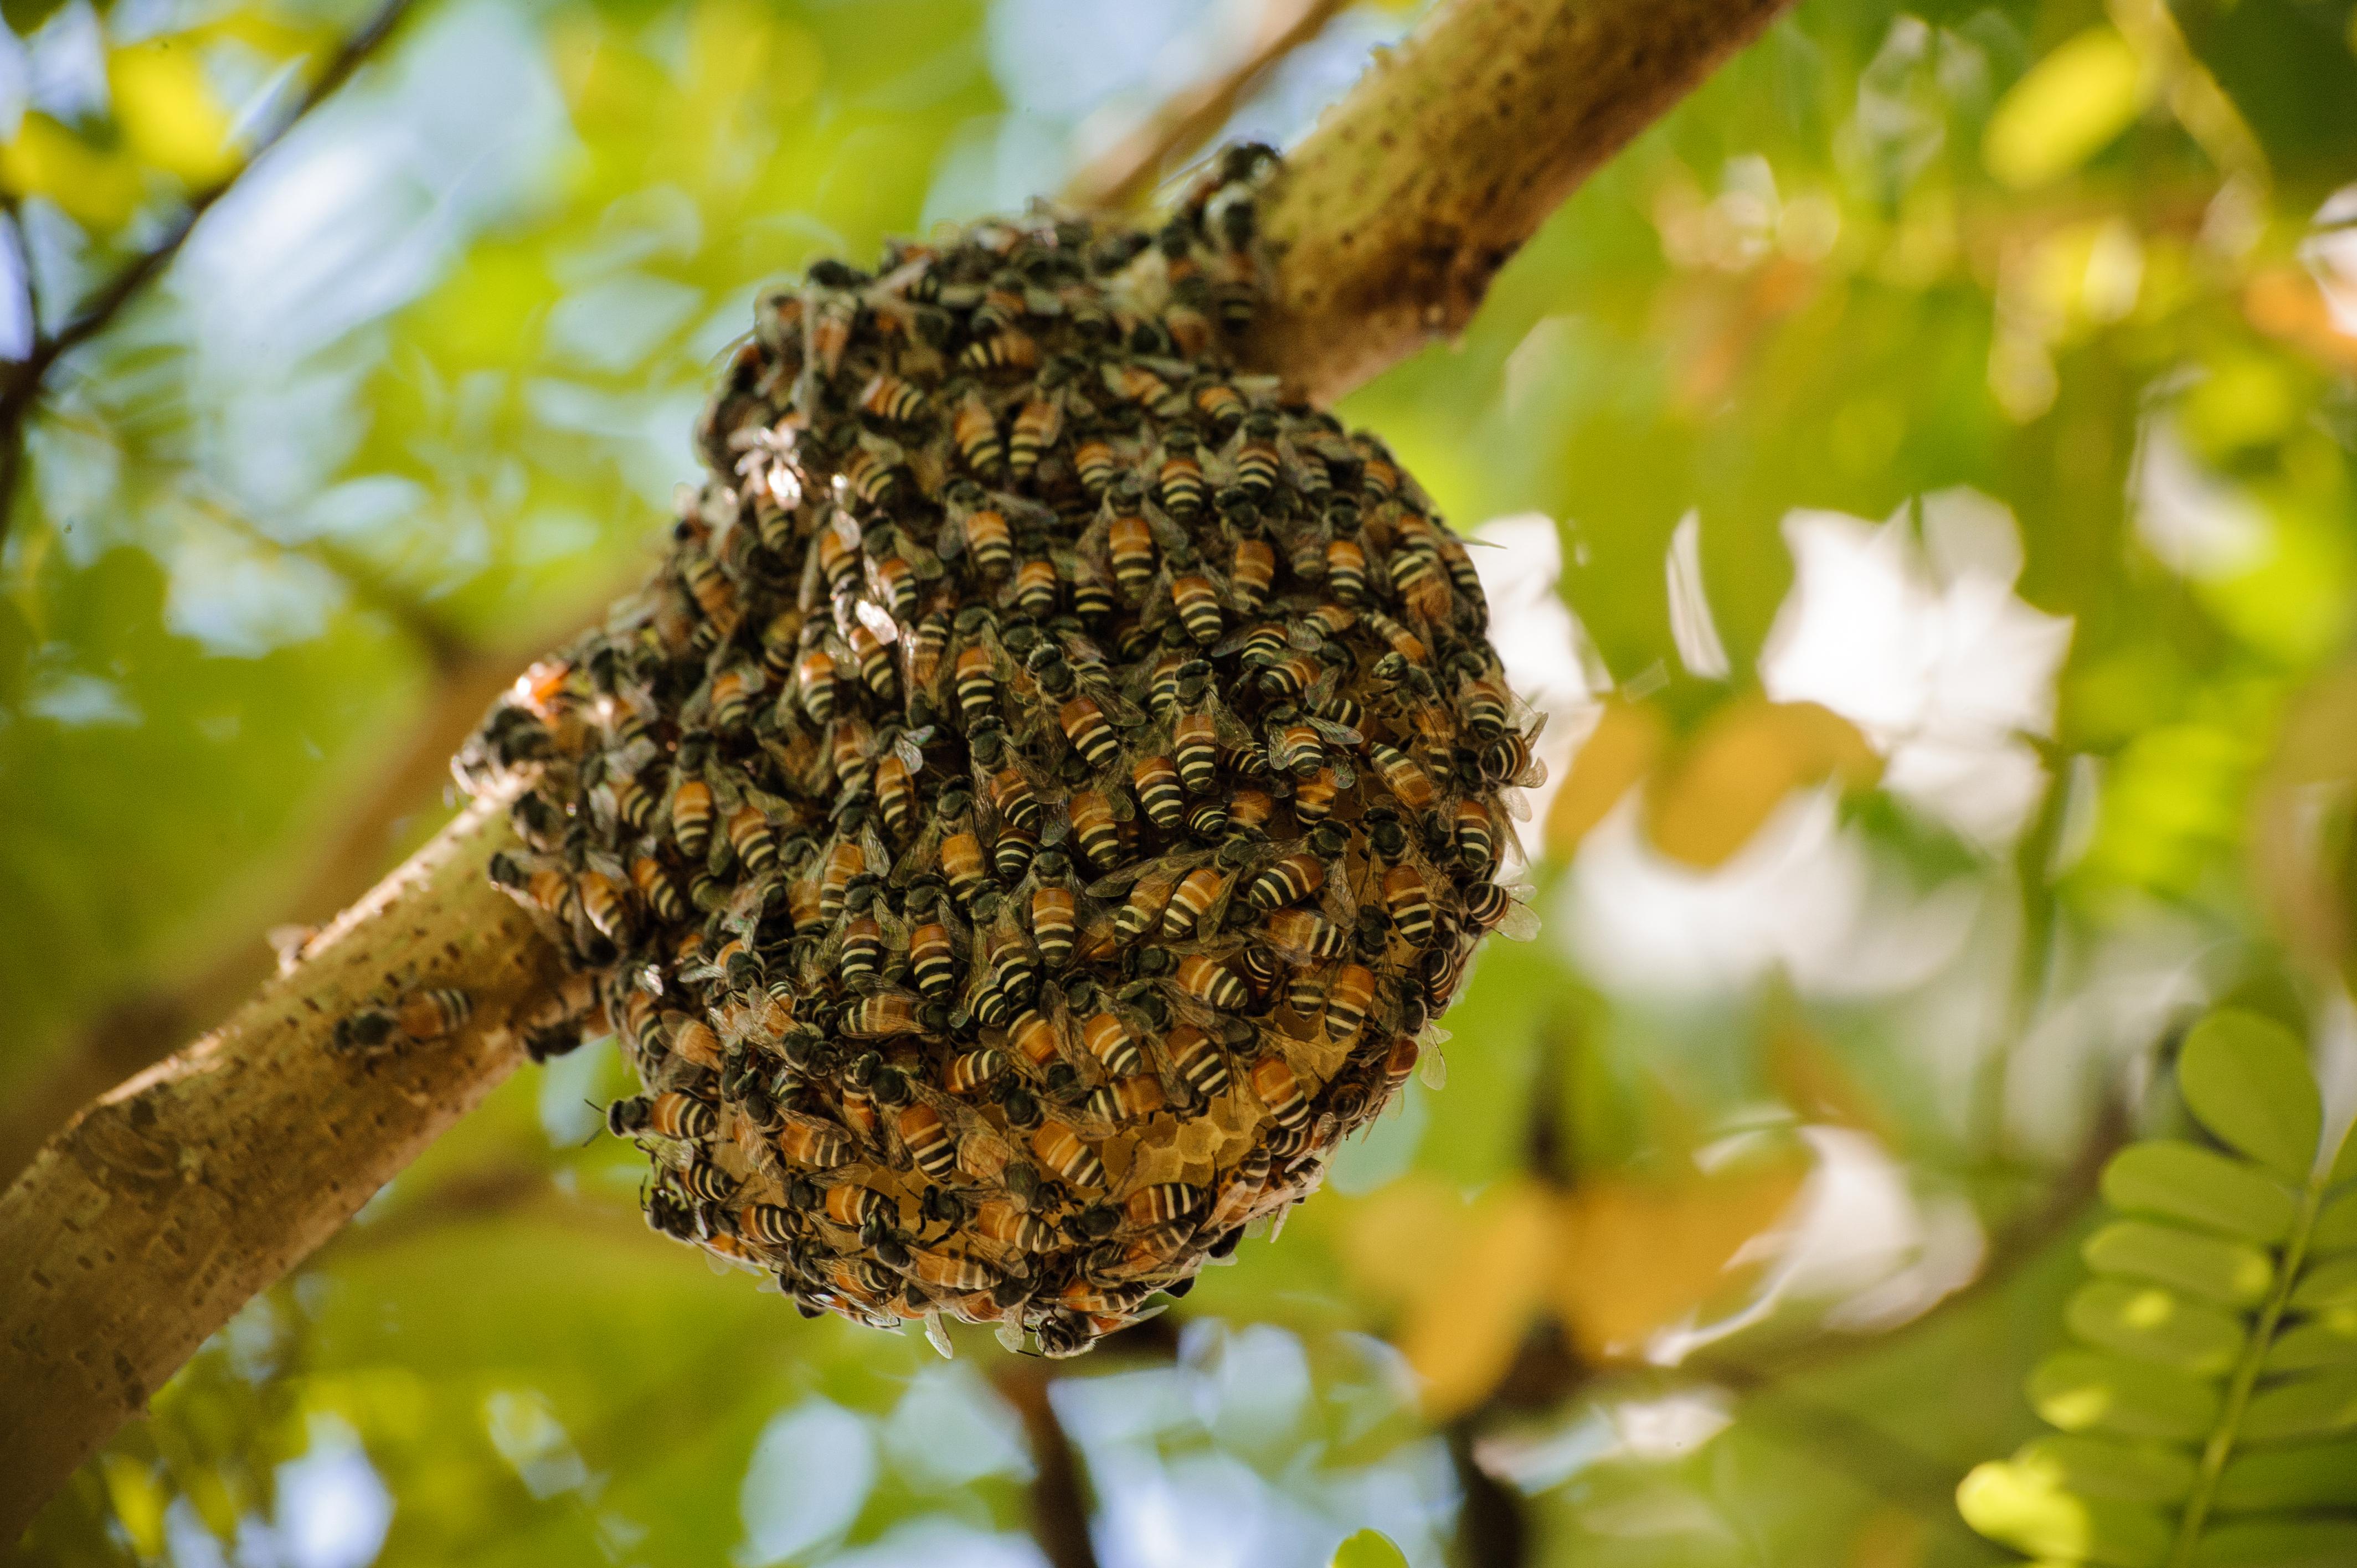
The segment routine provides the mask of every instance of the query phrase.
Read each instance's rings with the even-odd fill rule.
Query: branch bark
[[[216,1032],[105,1095],[48,1144],[0,1199],[0,1253],[11,1261],[8,1295],[0,1305],[0,1372],[7,1412],[0,1420],[0,1540],[15,1541],[40,1502],[218,1327],[337,1230],[351,1214],[523,1059],[511,1024],[557,978],[555,952],[484,873],[489,855],[511,842],[503,809],[478,804],[313,941],[300,967],[269,984]],[[476,1002],[469,1026],[444,1040],[371,1057],[338,1051],[328,1043],[336,1022],[361,1007],[421,986],[463,987]]]
[[[1331,400],[1469,322],[1498,270],[1582,180],[1762,29],[1791,0],[1448,0],[1398,49],[1382,58],[1294,152],[1265,207],[1262,228],[1275,268],[1274,295],[1260,338],[1269,366],[1318,399]]]
[[[0,1252],[28,1279],[0,1308],[0,1541],[15,1541],[42,1500],[238,1307],[317,1247],[372,1193],[507,1074],[520,1058],[509,1025],[554,975],[554,954],[482,869],[511,835],[503,812],[474,807],[307,947],[301,961],[210,1036],[109,1093],[57,1136],[0,1199]],[[1469,320],[1495,271],[1578,181],[1756,33],[1790,0],[1447,0],[1417,34],[1372,71],[1308,136],[1264,209],[1273,265],[1272,365],[1314,395],[1330,399]],[[356,1061],[328,1048],[334,1023],[358,1007],[425,985],[463,988],[476,998],[474,1022],[457,1037],[385,1058]]]

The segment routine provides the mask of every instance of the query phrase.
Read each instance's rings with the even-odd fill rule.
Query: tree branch
[[[1402,47],[1379,59],[1343,101],[1323,115],[1265,202],[1262,227],[1274,265],[1274,295],[1258,340],[1267,365],[1317,398],[1329,401],[1469,322],[1497,271],[1586,177],[1763,29],[1789,0],[1445,0]]]
[[[296,971],[270,983],[215,1033],[104,1096],[48,1145],[0,1199],[0,1251],[12,1261],[11,1290],[0,1305],[0,1351],[8,1415],[0,1421],[0,1538],[13,1541],[42,1500],[231,1316],[326,1240],[373,1193],[493,1088],[521,1061],[513,1022],[556,979],[556,955],[484,871],[489,855],[512,842],[503,808],[478,803],[313,942]],[[425,986],[464,988],[475,1003],[468,1026],[444,1040],[373,1056],[332,1048],[334,1025],[356,1010]]]
[[[1173,97],[1145,121],[1082,167],[1067,185],[1063,199],[1079,208],[1123,208],[1139,200],[1176,165],[1206,145],[1232,117],[1238,106],[1284,59],[1318,36],[1331,20],[1348,7],[1350,0],[1268,0],[1262,11],[1257,37],[1243,58]]]
[[[63,356],[102,331],[177,256],[205,213],[232,189],[285,136],[337,91],[384,43],[412,6],[413,0],[387,0],[378,12],[331,55],[293,111],[263,134],[239,166],[221,179],[193,194],[176,221],[150,248],[130,262],[78,313],[53,335],[41,333],[36,317],[34,345],[26,359],[11,368],[5,388],[0,388],[0,544],[4,544],[13,516],[28,421],[38,402],[48,372]],[[29,295],[32,264],[27,252],[26,264]]]
[[[214,1328],[337,1229],[364,1199],[509,1071],[519,1057],[504,1025],[554,972],[554,954],[482,868],[511,835],[504,812],[476,806],[307,947],[301,961],[211,1036],[108,1095],[58,1135],[0,1200],[0,1254],[27,1270],[31,1284],[0,1305],[0,1538],[13,1541],[38,1505]],[[1319,396],[1335,396],[1467,320],[1497,267],[1583,177],[1763,26],[1785,0],[1448,0],[1431,20],[1319,123],[1269,199],[1275,367]],[[333,1024],[354,1009],[415,985],[457,986],[475,996],[476,1022],[457,1038],[371,1063],[327,1048]]]

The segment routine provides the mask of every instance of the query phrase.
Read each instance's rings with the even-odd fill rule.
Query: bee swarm
[[[710,476],[683,499],[669,557],[647,589],[502,698],[457,764],[470,789],[508,791],[524,852],[495,859],[491,875],[538,916],[583,977],[586,1004],[533,1032],[535,1056],[567,1049],[601,1012],[645,1086],[608,1116],[655,1155],[647,1217],[657,1229],[771,1274],[802,1307],[886,1326],[947,1314],[1069,1355],[1139,1316],[1315,1187],[1334,1148],[1399,1090],[1482,934],[1521,910],[1491,879],[1512,840],[1504,795],[1535,773],[1467,553],[1380,443],[1235,370],[1258,297],[1252,203],[1274,155],[1244,147],[1223,156],[1157,233],[1049,212],[891,248],[874,276],[830,261],[758,304],[755,330],[695,430]]]

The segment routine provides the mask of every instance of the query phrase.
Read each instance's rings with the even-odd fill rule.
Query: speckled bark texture
[[[13,1542],[41,1502],[237,1309],[300,1261],[523,1058],[518,1036],[557,982],[554,952],[483,868],[512,838],[504,811],[477,806],[307,947],[304,959],[214,1033],[98,1101],[47,1147],[0,1201],[0,1542]],[[1410,41],[1384,58],[1290,156],[1290,173],[1263,206],[1275,300],[1262,340],[1266,365],[1318,400],[1331,399],[1469,320],[1497,269],[1578,182],[1766,25],[1787,0],[1448,0]],[[447,1037],[355,1052],[330,1049],[338,1024],[435,987],[466,993],[472,1017]]]
[[[1264,198],[1264,234],[1275,269],[1275,299],[1260,342],[1267,365],[1321,402],[1336,397],[1471,320],[1497,271],[1584,178],[1760,31],[1791,0],[1445,0],[1410,39],[1378,60],[1288,157],[1286,177]]]
[[[0,1540],[13,1541],[46,1497],[223,1323],[336,1231],[362,1204],[523,1060],[511,1020],[548,993],[555,956],[524,915],[483,875],[485,860],[511,839],[503,811],[477,806],[313,941],[299,966],[269,984],[218,1030],[102,1097],[53,1140],[0,1201]],[[464,988],[475,1003],[468,1026],[440,1040],[370,1052],[330,1048],[336,1023],[369,1003],[425,986]]]

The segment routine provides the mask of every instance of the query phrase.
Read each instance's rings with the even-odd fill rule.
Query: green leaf
[[[2125,1436],[2194,1441],[2207,1435],[2219,1418],[2220,1396],[2211,1383],[2165,1367],[2095,1352],[2064,1351],[2049,1357],[2033,1372],[2027,1386],[2031,1403],[2050,1423],[2066,1432],[2104,1432]]]
[[[2341,1371],[2293,1380],[2255,1393],[2246,1405],[2239,1434],[2243,1442],[2262,1443],[2330,1434],[2357,1426],[2357,1371]]]
[[[2288,1305],[2297,1312],[2318,1312],[2341,1307],[2357,1306],[2357,1254],[2328,1261],[2304,1273],[2293,1289]]]
[[[1991,116],[1982,149],[1986,167],[2001,183],[2018,188],[2030,188],[2070,174],[2128,127],[2147,100],[2150,89],[2134,49],[2117,30],[2100,25],[2072,37],[2046,55],[2007,92]]]
[[[2357,1559],[2357,1520],[2287,1519],[2223,1524],[2208,1530],[2190,1555],[2194,1568],[2345,1568]]]
[[[2211,1307],[2197,1305],[2160,1285],[2102,1279],[2081,1288],[2066,1307],[2066,1324],[2079,1338],[2095,1347],[2196,1374],[2221,1375],[2232,1369],[2246,1339],[2241,1322]]]
[[[2015,1466],[2050,1476],[2059,1487],[2078,1495],[2126,1502],[2162,1504],[2179,1501],[2190,1492],[2196,1476],[2195,1461],[2179,1450],[2163,1445],[2081,1435],[2051,1434],[2027,1443],[2013,1457]]]
[[[2111,1568],[2156,1568],[2164,1562],[2172,1538],[2169,1522],[2159,1511],[2140,1505],[2074,1495],[2041,1468],[2011,1462],[1993,1462],[1976,1466],[1957,1487],[1957,1507],[1967,1522],[1981,1534],[2034,1555],[2102,1564]]]
[[[2312,1254],[2357,1248],[2357,1187],[2352,1187],[2327,1200],[2319,1210],[2310,1234],[2309,1248]],[[2357,1148],[2357,1139],[2343,1146],[2345,1159],[2347,1149]]]
[[[2224,1513],[2322,1508],[2357,1508],[2357,1440],[2335,1443],[2239,1455],[2231,1459],[2221,1473],[2214,1496],[2216,1508]]]
[[[2245,1165],[2193,1144],[2176,1141],[2150,1141],[2133,1144],[2113,1158],[2103,1177],[2103,1196],[2116,1208],[2167,1217],[2263,1244],[2278,1243],[2289,1235],[2298,1208],[2291,1193]]]
[[[2256,1247],[2190,1232],[2176,1227],[2132,1219],[2114,1221],[2089,1238],[2081,1250],[2089,1269],[2099,1273],[2148,1280],[2166,1284],[2200,1299],[2234,1306],[2251,1306],[2265,1298],[2275,1273],[2269,1255]]]
[[[1401,1549],[1386,1536],[1372,1529],[1364,1529],[1349,1537],[1339,1544],[1330,1561],[1329,1568],[1407,1568],[1407,1561]]]
[[[2337,1308],[2280,1333],[2271,1347],[2264,1366],[2271,1373],[2357,1365],[2357,1310]]]
[[[2240,1009],[2222,1009],[2207,1016],[2188,1034],[2178,1065],[2178,1079],[2187,1103],[2205,1127],[2222,1141],[2291,1180],[2303,1182],[2316,1165],[2323,1110],[2304,1047],[2285,1027],[2259,1015]]]

